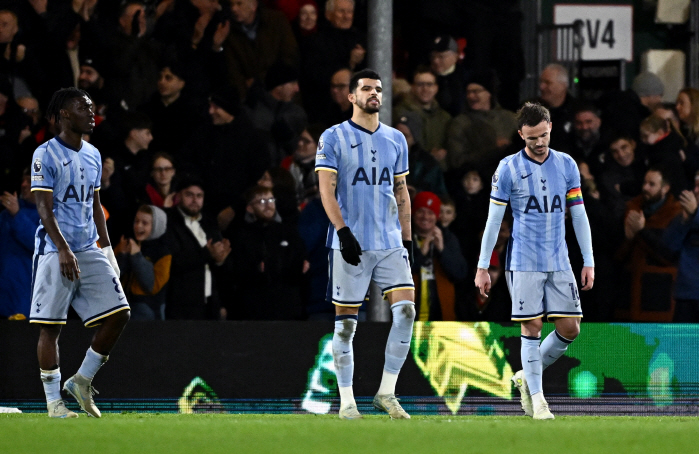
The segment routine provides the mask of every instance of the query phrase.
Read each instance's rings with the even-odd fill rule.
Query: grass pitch
[[[0,453],[96,453],[100,454],[143,453],[165,454],[178,453],[328,453],[332,454],[389,453],[411,454],[416,453],[565,453],[682,453],[697,452],[696,435],[699,431],[699,418],[685,417],[558,417],[553,421],[535,421],[526,417],[499,417],[479,416],[467,417],[417,416],[408,421],[392,421],[386,416],[367,416],[362,421],[343,421],[331,415],[189,415],[163,414],[105,414],[98,420],[81,415],[77,420],[51,420],[44,414],[22,414],[18,415],[0,415]]]

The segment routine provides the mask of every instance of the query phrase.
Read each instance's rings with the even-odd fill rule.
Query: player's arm
[[[590,227],[584,204],[580,204],[569,207],[573,226],[576,236],[583,258],[583,267],[581,277],[582,290],[588,290],[592,288],[594,283],[594,262]]]
[[[53,192],[48,190],[35,190],[34,192],[37,209],[44,229],[58,250],[61,274],[71,281],[79,278],[80,272],[77,259],[71,250],[60,230],[57,220],[53,212]]]
[[[318,170],[319,189],[323,206],[330,221],[337,231],[345,227],[346,227],[336,196],[337,182],[337,173],[329,170]]]
[[[360,255],[362,255],[361,246],[349,228],[344,221],[336,196],[337,180],[337,173],[333,171],[320,169],[318,172],[321,200],[327,215],[336,230],[340,244],[340,251],[344,260],[351,265],[356,266],[361,262]]]
[[[99,244],[103,252],[109,261],[117,276],[120,277],[120,270],[111,245],[106,224],[106,220],[100,200],[100,195],[99,190],[95,190],[93,200],[93,217],[99,238],[98,239]]]
[[[394,194],[397,203],[399,220],[401,227],[402,235],[402,239],[406,241],[412,241],[411,224],[411,203],[405,175],[395,178],[394,187]]]
[[[493,249],[497,240],[502,220],[506,211],[507,205],[501,202],[491,199],[488,216],[485,229],[482,240],[478,264],[476,273],[475,284],[479,289],[482,296],[487,297],[491,287],[491,282],[488,270]]]

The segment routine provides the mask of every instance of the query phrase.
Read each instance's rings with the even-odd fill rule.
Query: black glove
[[[403,245],[408,252],[408,257],[409,263],[411,267],[414,265],[413,244],[412,240],[403,240]]]
[[[337,232],[340,243],[340,248],[343,259],[350,265],[357,266],[361,261],[359,257],[362,254],[360,245],[348,226],[346,226],[337,231]]]

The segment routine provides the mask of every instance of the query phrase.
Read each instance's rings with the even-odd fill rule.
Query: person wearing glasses
[[[235,318],[246,320],[300,320],[305,318],[304,307],[301,296],[303,278],[309,267],[303,242],[295,227],[284,222],[277,211],[275,198],[271,189],[257,184],[245,193],[246,207],[244,221],[234,237],[233,274],[236,286],[235,299]]]
[[[174,178],[176,174],[176,170],[172,156],[164,152],[158,152],[153,156],[149,181],[145,187],[145,196],[142,196],[146,203],[161,208],[169,208],[177,204]]]

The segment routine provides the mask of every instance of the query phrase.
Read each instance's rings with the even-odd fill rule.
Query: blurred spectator
[[[228,281],[229,277],[223,276],[231,249],[229,240],[221,238],[215,221],[203,215],[204,195],[203,185],[199,180],[189,179],[182,182],[178,187],[179,201],[176,207],[167,210],[168,221],[165,242],[172,256],[170,279],[170,286],[167,293],[166,319],[186,319],[193,320],[216,319],[226,319],[226,308],[221,308],[217,280]]]
[[[630,284],[629,292],[632,311],[631,319],[634,319],[633,307],[649,311],[669,310],[673,279],[676,269],[674,265],[675,253],[666,246],[662,239],[665,230],[673,219],[682,211],[682,207],[670,192],[671,188],[670,182],[662,170],[651,168],[645,174],[642,194],[628,202],[624,222],[625,239],[617,253],[617,259],[625,265],[630,274]]]
[[[326,297],[329,277],[328,272],[328,249],[326,245],[328,230],[330,223],[319,196],[309,200],[299,217],[298,231],[304,243],[310,267],[307,273],[308,285],[304,293],[304,299],[306,303],[306,311],[309,320],[335,321],[335,305],[328,301]],[[366,314],[362,310],[360,314]]]
[[[306,111],[323,112],[328,101],[329,85],[332,75],[337,71],[343,68],[347,68],[353,72],[363,68],[365,64],[366,47],[365,38],[358,30],[353,27],[355,2],[351,0],[327,0],[325,7],[325,16],[328,21],[328,25],[322,28],[309,40],[302,56],[302,87]]]
[[[439,105],[453,117],[455,117],[464,111],[466,96],[465,96],[468,73],[462,62],[459,60],[458,47],[456,41],[450,35],[441,35],[434,38],[430,48],[430,65],[432,72],[436,75],[438,86],[438,91],[436,95],[436,99]]]
[[[246,192],[247,205],[244,224],[236,236],[232,247],[235,251],[234,268],[234,276],[238,284],[234,304],[243,320],[300,320],[305,318],[301,294],[303,274],[308,271],[309,264],[305,259],[305,253],[303,243],[296,229],[287,225],[276,211],[275,198],[271,190],[261,186],[256,186]]]
[[[152,137],[151,131],[152,124],[149,118],[144,114],[137,112],[126,112],[123,121],[120,141],[109,146],[101,142],[101,153],[104,161],[102,174],[101,201],[111,215],[107,223],[110,235],[117,239],[131,231],[131,220],[135,214],[138,205],[137,201],[143,190],[143,186],[149,173],[152,157],[148,150]]]
[[[14,99],[12,87],[9,81],[0,74],[0,190],[15,190],[20,182],[21,174],[16,173],[17,165],[17,155],[19,152],[19,141],[23,127],[22,117],[18,107]],[[28,162],[21,165],[22,170],[28,164]]]
[[[517,121],[514,113],[502,108],[497,101],[497,82],[493,71],[481,71],[474,74],[468,82],[466,92],[467,108],[465,112],[455,117],[449,126],[447,134],[447,154],[448,168],[454,170],[464,165],[475,166],[487,173],[494,170],[500,160],[505,157],[506,149],[511,143],[511,139],[517,130]]]
[[[18,127],[22,128],[19,134],[19,147],[11,164],[10,177],[10,181],[18,181],[24,170],[31,162],[31,158],[35,149],[41,144],[49,139],[53,136],[49,131],[48,125],[46,121],[42,116],[38,100],[32,97],[22,97],[17,99],[17,104],[21,113],[18,116],[17,120]]]
[[[123,235],[115,251],[121,273],[120,279],[131,306],[131,320],[165,320],[167,285],[170,279],[170,269],[172,258],[163,238],[167,225],[167,217],[164,211],[154,205],[142,205],[136,212],[133,227],[134,237],[126,239]]]
[[[674,318],[673,322],[686,323],[699,323],[699,281],[696,275],[699,265],[699,213],[697,209],[697,202],[699,198],[699,173],[696,174],[693,191],[683,191],[678,198],[682,211],[665,230],[664,241],[671,250],[679,253],[678,269],[674,292],[676,303]]]
[[[298,3],[299,9],[294,21],[292,18],[292,29],[297,40],[301,53],[303,53],[306,42],[309,37],[317,33],[318,27],[318,7],[315,0],[300,0]]]
[[[689,186],[684,172],[682,158],[684,154],[683,150],[687,148],[687,141],[677,132],[671,128],[671,123],[659,117],[652,115],[642,121],[640,125],[640,130],[641,140],[648,146],[646,152],[647,165],[650,167],[658,167],[663,168],[671,183],[673,195],[677,196]]]
[[[463,168],[463,175],[459,180],[459,184],[451,192],[458,215],[450,226],[450,230],[456,235],[463,249],[463,255],[468,263],[475,264],[478,259],[480,248],[480,238],[485,225],[488,213],[490,186],[485,185],[479,171],[473,168]]]
[[[96,116],[96,125],[99,126],[98,121],[102,121],[106,117],[107,113],[110,108],[120,108],[118,95],[112,92],[106,84],[104,74],[105,76],[109,68],[101,61],[101,57],[95,56],[84,56],[80,62],[80,70],[77,83],[78,88],[86,91],[90,96],[94,104]]]
[[[30,172],[26,170],[23,176],[19,198],[16,192],[10,193],[5,191],[0,197],[0,202],[3,209],[0,213],[0,317],[4,318],[20,313],[28,318],[31,304],[32,264],[32,258],[34,250],[34,234],[39,225],[39,217],[31,190]]]
[[[449,227],[456,218],[457,214],[455,205],[454,201],[447,196],[443,196],[439,199],[441,200],[440,213],[438,221],[441,226],[446,229]]]
[[[681,125],[676,108],[675,103],[662,103],[653,109],[653,114],[670,122],[676,131],[681,131]]]
[[[641,193],[645,171],[645,165],[642,158],[636,154],[636,142],[630,137],[626,135],[619,135],[610,141],[610,154],[612,159],[606,159],[600,175],[597,180],[602,199],[605,200],[611,211],[611,216],[622,224],[627,202]]]
[[[601,138],[601,112],[594,106],[590,104],[583,104],[575,111],[572,137],[570,141],[571,145],[569,153],[578,163],[583,162],[587,163],[592,174],[599,175],[600,169],[603,164],[608,145]]]
[[[122,94],[122,107],[126,110],[136,108],[147,102],[156,89],[158,77],[158,68],[157,64],[160,54],[159,46],[146,34],[147,30],[145,3],[135,0],[129,0],[121,4],[118,21],[118,31],[112,38],[110,45],[110,50],[112,58],[112,72],[109,78],[116,92]]]
[[[232,221],[236,212],[243,213],[245,205],[243,198],[244,191],[255,183],[270,166],[271,158],[262,140],[247,117],[241,114],[241,106],[236,88],[227,86],[216,90],[209,99],[209,120],[194,132],[182,149],[180,167],[189,169],[204,179],[207,193],[207,211],[211,216],[226,219],[226,225]]]
[[[319,108],[314,111],[308,111],[309,117],[314,121],[322,124],[327,127],[333,126],[343,122],[351,118],[353,110],[352,105],[348,99],[349,91],[349,84],[352,72],[349,69],[343,68],[335,72],[330,79],[330,102],[327,102],[325,107],[321,109]],[[305,105],[309,105],[307,97],[303,99]],[[311,90],[304,92],[309,94],[314,92]],[[310,104],[312,107],[314,101]]]
[[[8,78],[12,83],[15,96],[31,96],[33,90],[39,92],[43,87],[43,77],[44,73],[39,66],[34,51],[24,38],[18,33],[20,29],[17,14],[9,9],[0,9],[0,52],[0,74]]]
[[[303,208],[308,201],[318,196],[318,179],[315,169],[315,158],[318,145],[318,141],[325,128],[317,124],[315,125],[309,125],[299,136],[296,149],[293,155],[286,158],[282,163],[282,167],[288,170],[294,178],[298,205]]]
[[[244,111],[261,134],[266,139],[272,161],[271,165],[276,166],[296,148],[296,138],[301,134],[307,123],[307,116],[303,109],[293,101],[299,90],[298,79],[298,72],[295,68],[280,61],[271,66],[265,77],[265,85],[255,84],[249,89],[244,105]]]
[[[423,148],[420,142],[414,138],[422,136],[422,122],[418,113],[414,112],[405,112],[403,116],[399,117],[397,124],[394,126],[405,136],[407,144],[409,148],[409,164],[410,172],[406,177],[409,188],[411,192],[429,191],[441,195],[445,195],[447,191],[442,170],[439,164],[433,156]]]
[[[421,118],[422,134],[414,138],[427,150],[446,149],[446,132],[451,116],[441,107],[435,98],[438,93],[438,86],[436,77],[428,66],[419,66],[414,72],[410,92],[401,103],[394,107],[393,112],[394,124],[407,112],[416,112]]]
[[[193,99],[183,93],[186,85],[186,73],[185,66],[177,62],[173,62],[161,67],[157,84],[157,93],[154,94],[149,102],[142,106],[140,110],[146,114],[152,121],[152,129],[153,141],[150,147],[154,150],[175,153],[179,150],[180,146],[189,139],[193,131],[205,120],[204,111]]]
[[[568,71],[564,66],[556,63],[551,63],[544,68],[539,77],[540,100],[541,104],[549,109],[551,116],[552,129],[551,134],[551,145],[554,149],[566,152],[570,150],[569,134],[573,131],[574,116],[578,106],[577,100],[570,94],[568,90],[570,83]]]
[[[685,137],[696,145],[699,145],[699,90],[692,88],[684,88],[679,92],[676,103],[677,114],[681,122],[681,131]]]
[[[178,202],[175,199],[176,195],[175,188],[174,179],[176,175],[176,170],[173,158],[168,154],[164,152],[158,152],[153,156],[149,181],[145,187],[145,194],[144,198],[148,204],[161,208],[170,208]]]
[[[649,72],[643,72],[634,78],[631,89],[621,92],[611,92],[603,96],[598,103],[602,109],[603,131],[602,135],[605,136],[605,131],[611,135],[625,134],[637,141],[639,140],[639,125],[642,120],[650,115],[655,107],[660,105],[664,91],[664,85],[658,76]]]
[[[258,0],[232,0],[231,5],[234,21],[231,31],[224,45],[224,50],[227,61],[230,83],[236,88],[241,99],[245,97],[247,90],[254,82],[263,83],[266,75],[271,66],[277,61],[281,61],[295,68],[299,66],[299,54],[298,47],[289,23],[281,12],[261,7]]]
[[[455,235],[448,230],[440,227],[437,222],[440,212],[440,200],[435,193],[428,192],[420,192],[415,198],[412,205],[413,219],[414,263],[412,267],[416,290],[417,320],[424,321],[445,321],[456,320],[454,305],[455,299],[454,282],[462,280],[467,275],[467,265]]]

